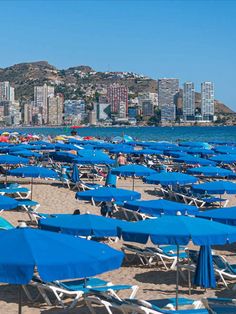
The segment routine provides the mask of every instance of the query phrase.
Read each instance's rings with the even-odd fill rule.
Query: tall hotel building
[[[107,94],[108,102],[111,106],[111,113],[116,114],[119,116],[117,117],[123,118],[127,116],[128,108],[128,88],[124,86],[117,84],[112,84],[114,85],[110,85],[107,89]]]
[[[15,100],[14,92],[14,88],[9,85],[11,84],[7,81],[3,81],[5,82],[0,82],[0,101],[10,101],[14,102]]]
[[[158,80],[158,94],[159,106],[161,110],[161,121],[164,122],[174,122],[176,118],[176,97],[179,90],[179,80],[174,78],[164,78]]]
[[[184,120],[189,121],[194,121],[195,117],[195,96],[194,83],[192,82],[185,82],[183,88],[183,112]]]
[[[205,121],[212,121],[214,116],[214,84],[211,82],[203,82],[201,85],[201,107],[202,119]]]
[[[45,85],[41,86],[35,86],[34,89],[34,105],[37,109],[38,113],[42,116],[42,123],[45,124],[47,123],[48,119],[48,109],[47,111],[48,103],[48,97],[50,97],[54,96],[54,87]]]

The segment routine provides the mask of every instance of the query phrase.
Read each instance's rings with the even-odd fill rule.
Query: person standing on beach
[[[126,159],[123,154],[119,153],[117,160],[117,162],[119,166],[123,166],[126,165],[126,161],[127,163]]]

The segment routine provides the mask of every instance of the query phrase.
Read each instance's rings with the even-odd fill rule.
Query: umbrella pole
[[[31,177],[31,201],[33,197],[33,177]]]
[[[133,183],[132,188],[134,192],[134,174],[133,176]]]
[[[22,314],[22,290],[21,285],[19,285],[18,290],[18,296],[19,298],[18,303],[18,314]]]
[[[191,276],[190,267],[189,269],[190,265],[190,261],[189,252],[188,250],[188,281],[189,295],[191,295]]]
[[[176,310],[178,310],[178,303],[179,287],[179,244],[177,244],[177,257],[176,272]]]

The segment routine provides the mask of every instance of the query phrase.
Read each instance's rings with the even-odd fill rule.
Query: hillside
[[[16,98],[20,100],[24,99],[29,100],[33,99],[33,89],[35,85],[40,85],[46,83],[55,86],[55,91],[64,93],[65,99],[75,99],[79,97],[83,97],[89,101],[94,100],[96,95],[102,93],[106,86],[116,82],[127,86],[134,95],[141,92],[156,92],[157,86],[157,81],[153,79],[144,76],[129,72],[97,72],[90,67],[83,65],[60,70],[45,61],[37,61],[39,62],[21,63],[5,68],[0,68],[0,81],[9,81],[15,88]],[[221,102],[216,100],[216,113],[232,113],[233,111]],[[196,107],[198,107],[200,103],[200,94],[196,92]],[[178,105],[181,109],[181,98]]]

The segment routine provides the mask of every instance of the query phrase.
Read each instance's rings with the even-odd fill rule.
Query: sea
[[[168,141],[172,142],[185,141],[213,141],[236,142],[236,126],[222,126],[200,127],[196,126],[188,127],[180,126],[182,127],[84,127],[76,129],[78,135],[82,137],[86,136],[90,136],[103,139],[110,139],[116,136],[130,135],[134,140],[148,141]],[[31,127],[27,128],[20,128],[14,129],[14,131],[30,134],[51,135],[49,136],[64,135],[70,135],[71,131],[71,127],[53,127],[49,128],[45,127]],[[3,128],[7,131],[13,131],[12,128]]]

